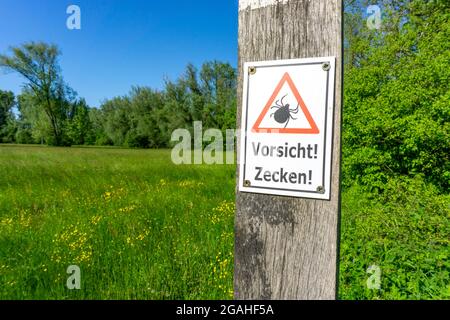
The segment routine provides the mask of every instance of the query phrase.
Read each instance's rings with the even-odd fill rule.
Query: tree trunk
[[[239,61],[237,126],[240,127],[241,121],[243,82],[243,63],[249,61],[254,61],[329,56],[337,56],[336,75],[331,194],[331,201],[313,200],[236,192],[235,248],[235,299],[335,299],[337,294],[337,278],[339,203],[340,149],[342,54],[342,0],[259,0],[240,0],[239,23]]]

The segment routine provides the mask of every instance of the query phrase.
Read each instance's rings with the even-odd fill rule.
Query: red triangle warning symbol
[[[290,75],[286,72],[278,84],[252,128],[252,132],[269,133],[286,133],[309,134],[318,134],[319,130],[307,107],[299,93]],[[290,108],[288,103],[284,105],[283,98],[276,101],[275,100],[279,95],[281,90],[285,84],[287,83],[297,103],[297,108]],[[296,119],[294,116],[301,110],[302,111],[309,126],[300,125],[297,129],[292,122],[288,129],[289,122]],[[269,116],[274,125],[272,126],[262,122],[271,108],[276,110]]]

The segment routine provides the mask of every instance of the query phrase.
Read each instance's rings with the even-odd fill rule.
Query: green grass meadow
[[[0,299],[231,299],[233,295],[233,280],[235,165],[173,165],[169,150],[147,150],[108,148],[62,148],[35,146],[0,145]],[[343,189],[342,196],[339,299],[450,299],[450,197],[418,178],[393,181],[386,183],[384,195],[372,196],[357,185]],[[81,269],[81,290],[69,290],[66,286],[68,265],[78,265]],[[381,269],[380,290],[368,289],[367,282],[371,275],[366,269],[374,265]]]
[[[235,165],[187,165],[177,166],[171,163],[170,150],[143,150],[96,148],[56,148],[32,146],[2,146],[0,153],[0,299],[232,299],[233,259],[233,238]],[[66,286],[68,265],[77,264],[81,270],[82,290],[68,290]]]

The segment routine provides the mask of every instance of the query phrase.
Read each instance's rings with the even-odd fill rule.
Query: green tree
[[[67,135],[70,140],[71,144],[82,145],[86,144],[89,142],[93,143],[90,137],[92,128],[92,124],[90,120],[89,113],[89,108],[84,99],[81,99],[72,104],[72,110],[70,118],[67,121]]]
[[[204,63],[200,74],[201,91],[204,99],[203,117],[204,127],[210,127],[214,128],[225,129],[225,123],[230,124],[230,119],[224,120],[234,114],[234,110],[230,110],[236,108],[236,71],[232,66],[227,63],[223,63],[216,61]]]
[[[91,130],[89,130],[87,137],[87,143],[91,145],[113,145],[113,141],[109,138],[105,131],[104,126],[105,122],[106,122],[105,118],[105,114],[102,109],[90,108],[89,111],[89,119],[91,126]]]
[[[130,98],[131,106],[130,115],[131,129],[127,136],[127,145],[132,147],[155,148],[167,146],[167,141],[163,133],[162,121],[159,120],[160,113],[158,112],[164,105],[164,96],[161,92],[145,87],[133,87],[130,93]]]
[[[64,125],[70,110],[70,102],[74,99],[75,93],[64,83],[58,61],[58,57],[60,53],[56,46],[40,42],[30,42],[18,47],[11,47],[11,56],[5,55],[0,55],[0,66],[7,70],[16,72],[23,76],[27,81],[26,87],[30,89],[35,96],[35,102],[39,109],[43,111],[46,116],[51,128],[51,136],[46,138],[48,143],[56,145],[62,145],[68,143],[64,138]]]
[[[101,120],[104,132],[108,138],[115,145],[123,145],[133,147],[156,148],[170,146],[171,133],[178,128],[189,129],[192,133],[194,121],[202,121],[204,128],[218,128],[223,130],[235,127],[236,111],[236,71],[229,64],[215,61],[203,64],[200,72],[191,64],[187,65],[185,72],[174,81],[166,80],[164,90],[159,91],[144,87],[133,87],[128,95],[107,100],[101,105],[97,118]]]
[[[0,142],[13,142],[14,140],[15,131],[17,130],[17,125],[13,114],[12,109],[15,105],[16,101],[13,92],[0,90]]]

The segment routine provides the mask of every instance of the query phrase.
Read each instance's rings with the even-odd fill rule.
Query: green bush
[[[412,179],[408,178],[389,179],[385,186],[385,192],[378,196],[369,196],[360,186],[355,185],[343,192],[342,207],[340,285],[340,299],[450,299],[450,237],[450,195],[440,195],[437,188],[430,184],[425,183],[423,178],[418,176]],[[381,270],[381,290],[368,289],[366,282],[370,275],[367,270],[370,265],[378,265]]]
[[[405,21],[403,27],[367,35],[367,39],[370,44],[357,54],[362,57],[352,64],[345,65],[345,85],[343,123],[343,157],[344,185],[351,186],[355,181],[373,191],[382,191],[390,179],[399,176],[413,177],[418,174],[422,174],[427,182],[434,184],[444,193],[450,189],[450,80],[450,70],[448,66],[450,59],[450,15],[449,4],[442,1],[425,2],[421,1],[407,1],[408,16],[398,16]]]

